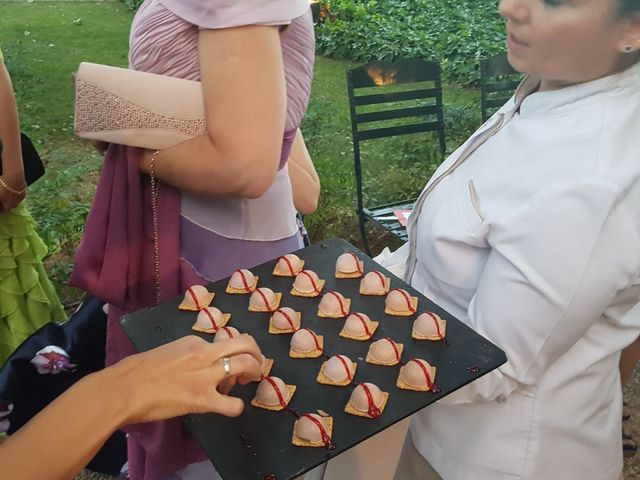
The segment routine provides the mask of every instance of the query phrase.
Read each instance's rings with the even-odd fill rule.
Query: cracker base
[[[197,332],[204,333],[213,334],[217,333],[218,330],[227,325],[232,315],[228,313],[224,313],[226,314],[223,314],[223,319],[220,325],[216,328],[217,327],[206,329],[205,329],[198,327],[195,323],[192,327],[192,330]]]
[[[396,387],[401,389],[413,391],[424,392],[428,392],[432,390],[428,386],[420,387],[416,387],[408,384],[402,380],[401,375],[401,369],[396,382]],[[431,380],[435,385],[436,371],[436,367],[432,366],[431,368],[432,376]]]
[[[316,379],[317,383],[325,385],[339,386],[341,387],[350,385],[355,377],[357,369],[357,362],[351,362],[353,367],[352,380],[346,379],[340,382],[336,382],[331,379],[324,374],[324,372],[327,361],[325,361],[322,365]]]
[[[361,271],[349,272],[341,272],[336,269],[335,274],[335,278],[344,279],[348,279],[359,278],[363,276],[364,274],[363,262],[360,260],[358,260],[359,266],[359,270]]]
[[[293,287],[290,292],[291,295],[294,296],[310,298],[314,298],[320,295],[323,289],[326,282],[324,282],[326,281],[321,279],[318,283],[318,291],[316,292],[302,292]]]
[[[238,289],[228,284],[226,288],[226,293],[231,294],[248,294],[253,293],[256,289],[258,284],[259,278],[260,277],[256,276],[255,281],[253,285],[249,287],[249,290],[242,289]]]
[[[362,412],[356,409],[349,401],[345,407],[344,411],[349,414],[362,417],[374,419],[381,418],[379,417],[374,417],[370,416],[367,412]],[[382,392],[383,397],[383,401],[382,406],[378,407],[382,415],[386,406],[389,396],[389,392]]]
[[[272,274],[272,275],[276,276],[287,277],[294,277],[304,269],[305,260],[301,260],[301,264],[298,270],[296,271],[295,271],[293,275],[287,270],[279,270],[277,267],[277,261]]]
[[[385,366],[394,366],[400,363],[400,360],[402,356],[404,348],[404,345],[400,343],[396,343],[397,348],[398,346],[399,355],[400,359],[391,363],[383,363],[376,360],[374,358],[371,354],[369,350],[368,352],[365,361],[370,364]]]
[[[301,438],[296,435],[294,430],[294,432],[292,435],[292,444],[296,446],[305,447],[325,447],[324,441],[315,442],[311,442],[307,440]],[[326,432],[331,440],[333,428],[333,417],[327,416],[329,417],[322,417],[321,420]]]
[[[385,279],[385,286],[383,291],[381,292],[370,292],[365,289],[361,282],[359,290],[360,295],[371,296],[383,296],[388,294],[390,290],[390,278],[388,277],[384,277]]]
[[[412,338],[417,340],[440,341],[444,340],[446,337],[446,320],[442,320],[441,330],[442,332],[442,337],[440,337],[436,335],[429,336],[425,336],[418,334],[413,328],[412,331]]]
[[[379,325],[379,322],[371,321],[371,335],[367,336],[366,334],[362,336],[354,336],[345,331],[344,328],[340,331],[339,336],[345,338],[352,340],[359,341],[367,341],[371,339],[374,335]]]
[[[278,292],[276,293],[275,294],[275,300],[274,305],[273,305],[268,308],[266,307],[256,308],[250,305],[248,310],[251,312],[273,313],[274,311],[278,309],[282,298],[282,293]]]
[[[348,299],[345,299],[345,306],[346,312],[344,315],[341,313],[333,314],[329,314],[322,312],[319,308],[318,311],[317,315],[318,317],[327,318],[345,318],[349,315],[350,311],[351,303],[351,299],[346,298]]]
[[[286,408],[280,405],[265,405],[258,401],[254,398],[251,403],[254,407],[261,408],[266,410],[275,411],[280,411]],[[295,392],[297,387],[294,385],[286,385],[289,392],[289,397],[286,402],[286,407],[289,404]]]
[[[310,352],[297,352],[290,348],[289,357],[292,358],[296,358],[300,359],[305,358],[317,358],[321,356],[324,352],[323,335],[317,335],[316,337],[320,346],[320,349],[316,349]]]
[[[387,307],[385,309],[385,314],[391,315],[394,316],[412,316],[416,314],[417,313],[418,299],[417,297],[411,297],[411,303],[414,310],[414,311],[409,310],[401,311],[397,311]]]
[[[192,307],[186,304],[183,300],[178,307],[178,309],[185,311],[189,311],[198,312],[203,308],[210,306],[215,296],[215,292],[210,292],[206,298],[205,297],[205,301],[202,305],[201,308]]]

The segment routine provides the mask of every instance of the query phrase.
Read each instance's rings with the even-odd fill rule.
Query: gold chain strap
[[[156,306],[160,303],[161,299],[160,288],[160,267],[159,248],[158,225],[158,206],[159,184],[155,172],[155,163],[161,151],[156,151],[151,155],[150,166],[150,181],[151,191],[152,217],[154,260],[155,291],[156,297]]]
[[[22,195],[26,192],[27,188],[27,186],[20,190],[17,190],[11,187],[0,177],[0,185],[6,189],[6,190],[15,195]]]

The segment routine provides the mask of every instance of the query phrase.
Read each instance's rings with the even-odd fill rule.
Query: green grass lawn
[[[119,2],[3,2],[0,8],[0,39],[18,98],[23,130],[34,138],[48,164],[47,175],[29,190],[29,203],[41,234],[50,248],[49,269],[65,303],[76,301],[80,294],[66,287],[74,252],[79,240],[84,220],[89,208],[100,166],[100,158],[89,146],[75,138],[72,132],[73,98],[72,75],[81,60],[120,66],[127,65],[128,36],[132,13]],[[323,188],[318,212],[305,219],[314,240],[334,236],[343,237],[357,244],[360,240],[354,211],[355,197],[351,135],[345,78],[345,70],[357,65],[319,57],[316,64],[312,96],[308,113],[303,124],[303,131],[321,179]],[[371,201],[392,200],[393,195],[403,198],[417,193],[426,182],[434,166],[434,142],[420,139],[409,141],[404,139],[397,143],[390,142],[373,145],[367,153],[372,159],[372,173],[366,180],[369,191],[379,194],[369,196]],[[445,90],[445,113],[449,152],[479,124],[479,100],[477,91],[448,86]],[[382,232],[372,230],[373,242],[377,248],[394,241]]]

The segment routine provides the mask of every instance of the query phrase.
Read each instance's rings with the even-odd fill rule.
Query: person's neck
[[[542,79],[539,87],[537,91],[542,92],[556,90],[575,85],[581,84],[621,72],[638,63],[638,57],[629,55],[624,56],[612,68],[591,78],[584,79],[579,81],[573,81],[550,79]]]

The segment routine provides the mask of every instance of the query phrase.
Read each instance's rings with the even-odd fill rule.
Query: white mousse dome
[[[362,412],[368,413],[370,405],[367,394],[363,385],[367,387],[371,395],[374,405],[379,408],[381,407],[384,399],[382,392],[375,384],[369,383],[368,382],[363,384],[359,384],[353,391],[350,398],[350,402],[353,407]]]
[[[324,374],[334,382],[341,382],[353,378],[354,370],[353,364],[350,358],[344,355],[334,355],[325,363]]]
[[[213,342],[217,342],[227,340],[233,338],[235,338],[240,335],[239,331],[236,328],[229,326],[222,328],[218,330],[214,337]]]
[[[291,339],[290,345],[293,350],[297,352],[304,353],[312,352],[317,349],[316,342],[317,342],[317,338],[313,332],[307,329],[301,329],[294,333]]]
[[[275,388],[273,384],[265,377],[259,384],[256,393],[256,400],[262,404],[272,406],[280,405],[280,400],[275,389],[276,387],[277,388],[284,401],[287,402],[289,398],[289,393],[284,381],[278,377],[271,376],[270,379],[275,384]]]

